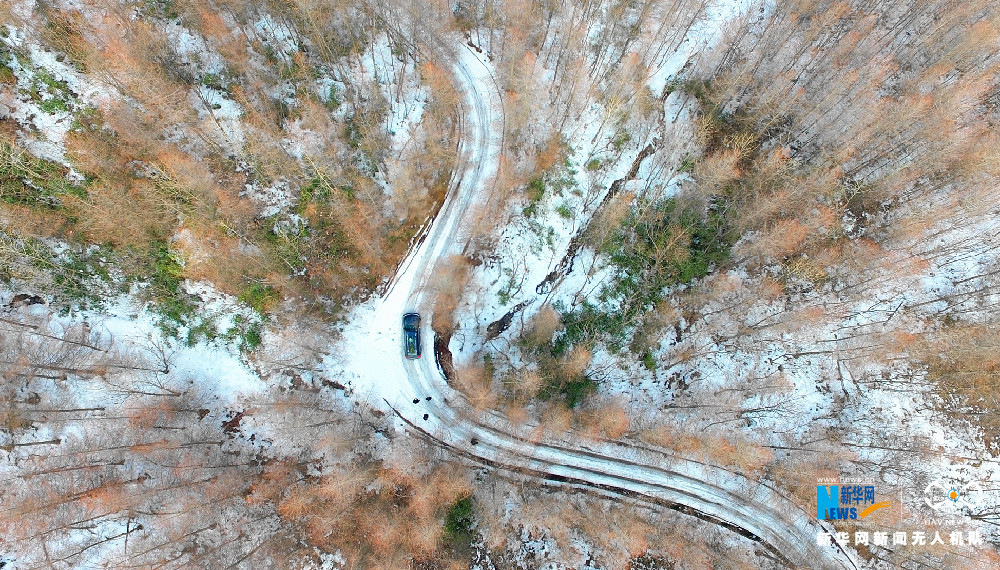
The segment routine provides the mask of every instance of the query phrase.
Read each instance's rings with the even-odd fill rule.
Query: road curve
[[[432,354],[430,318],[435,298],[431,285],[435,272],[449,256],[461,254],[467,242],[475,205],[489,194],[502,144],[502,101],[487,62],[455,36],[454,46],[438,43],[429,46],[438,61],[450,62],[455,86],[462,101],[460,161],[452,187],[439,212],[400,267],[384,294],[360,306],[351,316],[343,331],[345,370],[355,396],[381,408],[390,407],[406,428],[464,457],[503,469],[566,485],[670,507],[722,525],[760,542],[775,558],[794,568],[858,568],[853,556],[838,546],[817,546],[817,533],[831,530],[773,488],[752,481],[734,472],[650,449],[612,442],[589,443],[543,440],[525,435],[496,414],[472,416],[461,395],[449,387]],[[401,314],[413,310],[422,313],[423,358],[407,361],[402,354]]]

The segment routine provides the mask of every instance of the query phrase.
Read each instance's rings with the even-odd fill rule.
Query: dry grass
[[[561,318],[557,311],[549,305],[544,305],[532,318],[525,337],[532,346],[539,347],[545,346],[551,341],[554,334],[561,326]]]
[[[774,457],[769,449],[739,436],[710,432],[690,433],[672,425],[661,425],[641,431],[639,435],[642,440],[653,445],[674,451],[684,456],[727,468],[737,470],[749,476],[755,473],[762,473],[764,469],[773,465]]]
[[[545,384],[544,377],[536,369],[523,369],[512,371],[509,376],[510,378],[507,388],[510,404],[523,404],[536,397]]]
[[[546,405],[541,415],[541,420],[538,428],[547,437],[560,437],[568,433],[573,425],[574,416],[573,411],[563,403],[558,401],[550,401]]]
[[[439,265],[432,278],[429,287],[434,293],[433,325],[437,333],[449,338],[454,329],[454,314],[470,275],[470,264],[468,259],[463,256],[455,255],[439,263]]]
[[[424,75],[433,97],[414,138],[420,143],[403,158],[420,168],[405,174],[426,200],[409,200],[402,221],[386,208],[382,188],[373,181],[370,166],[343,159],[358,150],[377,163],[386,157],[388,136],[383,118],[388,107],[380,91],[365,83],[338,95],[357,98],[343,102],[355,106],[356,149],[347,141],[345,121],[332,116],[312,85],[315,71],[344,64],[320,29],[357,21],[364,25],[346,35],[358,40],[370,32],[368,18],[347,2],[321,6],[308,2],[268,6],[283,11],[283,25],[319,41],[319,53],[292,53],[293,65],[259,66],[249,50],[263,51],[259,31],[245,25],[261,16],[245,6],[223,0],[224,9],[201,0],[179,0],[171,4],[183,26],[200,33],[228,64],[222,79],[228,97],[240,107],[244,143],[239,143],[190,97],[203,77],[178,63],[176,50],[154,18],[135,18],[129,7],[84,0],[104,16],[99,21],[81,17],[79,11],[44,6],[35,13],[42,39],[65,53],[94,80],[123,95],[68,134],[67,155],[76,170],[92,179],[86,198],[69,200],[65,214],[16,213],[18,229],[33,235],[53,235],[140,249],[152,241],[164,241],[180,232],[188,238],[181,248],[191,261],[185,268],[185,277],[208,280],[228,293],[238,294],[250,282],[269,282],[285,298],[300,297],[311,307],[332,311],[345,295],[368,291],[394,270],[419,224],[443,198],[456,158],[453,142],[457,96],[447,72],[429,63]],[[330,203],[303,213],[310,226],[309,235],[290,245],[272,237],[271,221],[259,219],[260,207],[240,195],[249,183],[261,188],[282,179],[294,194],[318,175],[328,179]],[[302,161],[288,154],[282,147],[304,130],[315,134]],[[284,108],[274,102],[273,91],[287,80],[295,83],[297,104]]]
[[[464,394],[475,411],[479,412],[494,409],[499,400],[499,396],[494,388],[485,368],[481,366],[467,366],[456,369],[453,379],[458,389]]]
[[[583,409],[576,412],[576,421],[583,434],[592,439],[599,439],[603,438],[617,440],[621,438],[628,432],[630,421],[627,411],[617,399],[608,398],[604,401],[591,402]]]

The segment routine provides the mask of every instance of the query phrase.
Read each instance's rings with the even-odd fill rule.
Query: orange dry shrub
[[[546,435],[550,437],[556,437],[564,435],[571,429],[573,421],[573,411],[560,401],[551,401],[543,411],[538,429],[541,432],[537,435]]]
[[[419,474],[386,467],[346,466],[316,482],[305,482],[284,491],[279,501],[278,513],[284,520],[303,527],[310,544],[329,550],[340,550],[351,563],[369,567],[394,567],[399,564],[407,565],[410,559],[424,559],[437,555],[443,533],[442,520],[447,508],[459,498],[471,492],[468,479],[459,469],[446,466],[435,466],[428,472]]]
[[[182,123],[192,123],[197,114],[188,103],[188,88],[171,79],[158,61],[158,57],[165,58],[168,51],[166,37],[152,22],[120,18],[93,29],[99,46],[100,77],[126,95],[135,98],[143,109],[142,122],[150,128],[144,130],[127,132],[129,136],[152,139],[161,132],[162,126]],[[116,127],[118,134],[126,132]],[[113,115],[106,118],[113,120]]]
[[[157,188],[166,198],[178,201],[185,205],[184,209],[188,216],[194,215],[201,219],[211,218],[215,211],[215,198],[217,191],[217,185],[211,172],[203,161],[196,160],[173,145],[164,145],[157,150],[153,161],[162,174],[157,177]]]
[[[251,485],[245,499],[248,505],[260,505],[275,502],[283,493],[294,478],[294,472],[290,461],[276,461],[265,466],[260,478]]]
[[[741,211],[741,217],[737,221],[740,226],[741,233],[750,230],[762,228],[780,216],[782,212],[787,211],[792,198],[791,192],[784,188],[778,188],[765,195],[757,195],[752,198],[752,205],[746,207],[745,211]]]
[[[814,264],[826,272],[832,272],[834,268],[839,267],[843,262],[843,242],[839,240],[823,248],[814,248],[809,254]]]
[[[696,541],[686,534],[684,526],[673,526],[653,543],[656,550],[664,552],[669,560],[683,561],[689,568],[713,568],[718,567],[712,564],[712,559],[708,551],[708,546],[703,538]]]
[[[226,61],[228,67],[238,74],[246,73],[248,69],[249,55],[247,48],[248,40],[242,32],[235,34],[216,11],[200,8],[197,12],[197,24],[199,30]]]
[[[170,234],[173,218],[168,211],[163,208],[164,204],[155,197],[146,184],[138,184],[127,190],[111,186],[99,181],[88,188],[87,199],[67,198],[64,203],[77,221],[75,228],[86,240],[95,243],[110,243],[117,246],[130,245],[142,247],[151,240],[163,239]]]
[[[300,101],[301,128],[322,135],[326,140],[320,150],[335,153],[338,134],[343,128],[343,124],[336,120],[321,102],[313,98],[307,98]]]
[[[72,62],[85,70],[89,70],[90,64],[94,59],[94,47],[83,33],[88,26],[84,17],[79,10],[63,10],[50,5],[46,7],[45,12],[46,25],[38,27],[43,43],[52,47],[55,51],[65,53]],[[0,11],[0,21],[13,22],[10,18],[4,18]]]
[[[454,314],[470,275],[470,267],[469,259],[460,255],[453,255],[439,264],[439,269],[435,272],[429,287],[435,292],[435,300],[432,323],[435,331],[448,338],[454,329]]]
[[[151,180],[134,178],[128,163],[135,158],[135,147],[113,136],[79,131],[67,137],[67,154],[79,170],[93,177],[95,181],[87,188],[87,198],[66,197],[63,201],[72,216],[78,220],[74,228],[90,241],[100,243],[108,242],[118,245],[144,246],[152,239],[162,239],[169,235],[176,221],[176,215],[171,208],[171,204],[162,197]]]
[[[624,517],[618,515],[615,527],[621,531],[617,538],[630,559],[641,556],[650,548],[650,537],[657,534],[657,529],[644,520],[632,517]],[[611,540],[616,538],[613,534]]]
[[[498,195],[497,202],[505,205],[516,192],[528,182],[529,178],[512,160],[507,152],[501,152],[497,160],[497,173],[494,180],[494,191]],[[484,220],[484,226],[491,222],[495,223],[498,221],[494,218]]]
[[[198,225],[200,226],[182,228],[172,246],[182,253],[185,260],[185,276],[195,281],[202,280],[209,281],[221,291],[237,296],[245,287],[247,282],[263,280],[272,285],[282,283],[284,277],[271,267],[272,263],[255,248],[244,247],[244,241],[235,236],[228,235],[218,226]],[[228,220],[222,220],[220,225],[227,225]]]
[[[514,400],[507,402],[503,410],[504,415],[509,423],[516,428],[524,425],[528,422],[530,416],[528,410],[520,400]]]
[[[129,446],[130,451],[138,454],[151,455],[157,452],[165,450],[169,450],[175,447],[169,440],[163,439],[153,441],[138,443]]]
[[[723,467],[738,470],[748,475],[759,471],[771,463],[773,456],[769,449],[741,437],[707,433],[694,434],[680,431],[670,425],[662,425],[657,427],[645,430],[639,433],[641,439],[653,445],[675,451],[681,455]]]
[[[529,369],[512,371],[512,373],[506,389],[507,395],[511,401],[509,402],[513,408],[518,408],[518,405],[534,398],[544,386],[544,378],[537,370]],[[507,417],[516,423],[520,423],[512,416],[509,413]]]
[[[606,438],[614,440],[621,439],[629,429],[630,422],[628,414],[624,407],[618,402],[610,402],[600,407],[596,412],[595,424]]]
[[[843,448],[829,450],[824,453],[792,454],[783,458],[768,467],[768,474],[770,478],[777,482],[778,486],[793,498],[796,503],[805,509],[814,508],[816,499],[815,488],[818,479],[838,479],[842,473],[841,465],[852,460],[855,456]]]
[[[738,166],[743,154],[737,148],[713,153],[702,159],[697,169],[697,178],[699,186],[699,191],[707,195],[712,195],[721,193],[723,189],[742,177],[742,173]]]
[[[889,334],[889,341],[886,348],[889,348],[895,354],[904,353],[912,349],[916,348],[923,335],[912,333],[907,331],[897,330]]]
[[[449,466],[442,466],[434,470],[430,476],[414,482],[413,489],[408,506],[413,515],[422,519],[433,518],[443,505],[451,504],[460,497],[468,495],[472,490],[468,481],[464,474],[456,468]]]
[[[550,305],[544,305],[532,318],[531,323],[525,336],[526,340],[534,347],[541,347],[550,343],[554,334],[561,326],[561,318],[558,312],[553,309]]]
[[[432,95],[431,103],[428,109],[431,113],[450,112],[459,102],[458,94],[453,85],[451,75],[436,64],[430,61],[426,61],[420,65],[420,72],[423,83],[429,87]]]
[[[811,331],[815,330],[824,323],[836,319],[837,315],[833,313],[834,309],[826,307],[822,305],[806,306],[781,314],[780,319],[779,328],[782,332]],[[833,314],[828,314],[828,310]]]
[[[592,359],[592,352],[581,346],[575,346],[563,360],[560,367],[561,374],[566,378],[575,378],[581,376],[590,364]]]
[[[781,282],[769,277],[765,277],[760,280],[758,287],[760,293],[760,297],[768,301],[772,301],[782,295],[784,290]]]
[[[316,491],[323,501],[332,505],[349,504],[350,498],[360,493],[374,477],[374,471],[364,466],[355,466],[351,465],[340,468],[333,474],[323,478],[318,484]]]
[[[624,192],[615,196],[603,207],[598,210],[590,224],[585,229],[586,242],[594,248],[600,248],[621,225],[630,212],[630,207],[635,197],[634,192]]]
[[[86,512],[96,517],[118,512],[130,506],[130,499],[134,494],[127,489],[123,481],[113,481],[112,482],[100,485],[85,492],[76,498],[77,504],[81,505]]]
[[[405,527],[397,511],[388,500],[383,499],[384,491],[375,495],[375,499],[358,509],[352,521],[357,525],[358,538],[364,541],[377,557],[385,557],[391,554],[398,548],[405,531]]]
[[[627,505],[617,508],[608,508],[594,501],[588,501],[580,513],[585,514],[577,524],[580,533],[599,548],[596,556],[601,562],[601,567],[617,570],[625,570],[629,567],[631,558],[642,555],[649,548],[649,537],[657,531],[654,527],[640,518],[633,509],[629,509]],[[599,516],[586,516],[597,511]]]
[[[228,500],[234,501],[243,500],[243,493],[246,489],[249,476],[243,472],[239,471],[235,473],[229,472],[225,475],[218,475],[218,470],[209,469],[205,468],[205,472],[211,472],[214,476],[208,481],[204,483],[192,502],[197,501],[197,507],[217,501]],[[178,478],[184,477],[184,473],[178,473]],[[194,457],[195,461],[200,458],[203,463],[204,458]]]
[[[403,546],[406,551],[413,554],[416,557],[430,557],[438,548],[442,537],[441,528],[441,524],[437,520],[430,518],[423,518],[415,521],[408,525],[407,531],[403,537]]]
[[[277,506],[277,511],[282,518],[295,519],[303,517],[310,513],[313,507],[314,500],[309,488],[304,484],[300,484],[292,487],[286,491],[284,496]]]
[[[841,216],[837,211],[831,208],[823,206],[817,206],[804,218],[805,224],[809,229],[810,234],[817,235],[831,236],[836,232],[841,223]]]
[[[189,123],[196,118],[187,101],[187,90],[164,76],[151,58],[163,42],[158,33],[139,24],[125,24],[122,32],[137,42],[124,44],[118,36],[103,38],[101,46],[105,54],[120,56],[101,71],[102,77],[134,97],[144,106],[141,114],[130,104],[117,104],[103,113],[102,119],[112,131],[85,129],[71,133],[68,139],[68,154],[79,169],[93,177],[97,182],[88,189],[90,196],[86,201],[71,201],[71,207],[80,219],[80,228],[90,240],[120,244],[140,245],[152,239],[164,239],[171,234],[181,211],[190,224],[195,225],[201,220],[207,223],[215,217],[221,189],[207,162],[197,160],[159,135],[163,124]],[[155,87],[155,105],[151,104],[149,86]],[[153,52],[141,52],[142,45]],[[108,34],[108,29],[94,32]]]
[[[810,235],[810,229],[796,219],[786,219],[778,222],[762,237],[758,243],[760,253],[766,257],[775,258],[783,258],[791,256],[801,251],[802,246]]]
[[[129,149],[126,145],[120,144],[116,135],[105,132],[94,132],[90,130],[76,130],[68,132],[65,141],[67,157],[71,160],[75,168],[83,172],[94,175],[99,175],[106,180],[122,183],[132,178],[127,163],[134,158],[130,153],[133,149]]]
[[[773,461],[773,454],[771,450],[758,444],[739,438],[738,437],[734,444],[734,448],[730,455],[731,466],[742,470],[745,475],[752,473],[760,473],[762,469]]]
[[[169,425],[169,423],[174,417],[176,413],[176,408],[169,403],[159,403],[155,405],[144,405],[126,412],[129,419],[129,423],[140,430],[147,430],[155,425]]]
[[[581,494],[566,495],[559,491],[537,490],[524,495],[524,503],[515,507],[514,519],[530,536],[549,535],[568,555],[578,551],[572,547],[573,542],[581,539],[594,547],[587,550],[597,566],[623,570],[629,567],[630,560],[643,554],[660,538],[659,521],[651,518],[652,514],[648,509],[622,501],[613,501]],[[503,548],[506,535],[504,531],[491,526],[488,516],[485,525],[485,538],[493,549]],[[509,507],[500,505],[496,513],[506,512]]]
[[[565,145],[561,134],[557,132],[553,132],[548,138],[545,144],[536,156],[537,166],[537,170],[536,175],[549,170],[556,164],[562,162],[565,156]]]
[[[499,396],[493,388],[491,379],[483,366],[467,366],[455,369],[454,380],[457,388],[462,392],[475,411],[480,412],[495,408]]]
[[[26,206],[4,203],[2,209],[3,216],[2,220],[5,232],[11,235],[58,236],[72,237],[74,232],[72,223],[62,212],[53,212],[43,209]]]

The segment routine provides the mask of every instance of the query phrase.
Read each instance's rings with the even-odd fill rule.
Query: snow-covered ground
[[[31,86],[20,88],[8,102],[0,98],[0,119],[9,118],[26,128],[31,135],[22,137],[20,142],[34,155],[66,165],[65,152],[65,137],[73,125],[74,113],[82,111],[89,107],[99,107],[108,103],[110,95],[107,90],[76,70],[55,53],[45,50],[25,36],[24,31],[5,24],[6,34],[0,34],[0,48],[13,48],[27,55],[19,58],[12,50],[0,49],[0,63],[12,69],[20,86]]]
[[[438,57],[455,58],[454,72],[462,87],[466,111],[463,156],[464,173],[418,247],[405,260],[384,296],[373,299],[355,310],[342,331],[343,347],[329,364],[333,367],[343,367],[345,382],[356,397],[378,407],[380,399],[399,415],[399,427],[423,431],[443,444],[489,460],[559,476],[583,486],[604,486],[689,506],[696,511],[726,521],[757,536],[778,555],[799,562],[829,559],[823,566],[852,567],[851,557],[842,551],[819,551],[812,539],[818,525],[806,512],[788,505],[780,495],[737,474],[682,459],[650,455],[631,447],[600,446],[591,451],[571,445],[552,445],[523,439],[509,432],[510,425],[475,424],[456,411],[462,400],[447,384],[431,355],[432,330],[429,321],[434,298],[427,286],[438,264],[461,251],[465,242],[462,215],[473,211],[477,197],[486,189],[495,169],[502,130],[496,123],[500,108],[485,58],[463,47],[453,56],[442,46]],[[424,358],[405,361],[402,354],[401,314],[415,309],[423,314]]]
[[[331,363],[336,367],[343,367],[347,383],[354,391],[380,408],[383,399],[395,408],[410,407],[412,399],[425,397],[411,381],[412,376],[422,376],[438,385],[435,391],[448,390],[434,363],[432,348],[433,334],[429,317],[433,308],[433,291],[428,289],[436,265],[445,262],[449,256],[461,254],[469,221],[462,216],[473,211],[496,171],[502,127],[497,113],[501,107],[499,96],[493,88],[489,65],[482,56],[467,48],[460,48],[455,54],[445,50],[442,54],[455,61],[453,72],[464,85],[465,132],[462,161],[464,172],[457,187],[451,192],[433,222],[419,239],[418,244],[402,263],[384,295],[373,299],[355,309],[341,333],[344,340],[343,362]],[[416,361],[403,361],[401,315],[411,311],[421,312],[424,317],[421,331],[424,347],[424,357]]]
[[[828,289],[803,293],[793,301],[818,312],[813,326],[797,328],[782,323],[788,308],[783,300],[756,298],[761,276],[738,269],[709,276],[699,285],[729,292],[699,309],[701,317],[692,322],[679,318],[677,337],[668,334],[651,353],[654,369],[599,347],[589,369],[600,370],[602,394],[627,399],[634,425],[704,424],[715,419],[697,411],[662,410],[680,402],[712,400],[736,414],[721,423],[757,443],[774,446],[805,445],[808,438],[833,433],[858,446],[857,456],[871,466],[886,459],[885,434],[896,432],[927,441],[939,451],[905,464],[920,473],[914,480],[997,481],[997,462],[982,455],[975,431],[944,424],[928,390],[860,380],[899,370],[891,364],[858,365],[853,357],[862,350],[843,331],[879,334],[895,330],[881,326],[895,315],[894,326],[918,333],[941,304],[933,299],[959,293],[967,279],[989,271],[996,263],[988,248],[980,255],[941,255],[911,279],[900,279],[873,297],[839,297]],[[433,358],[435,278],[452,256],[466,255],[475,215],[489,198],[503,149],[504,105],[488,54],[466,46],[458,35],[432,48],[438,61],[450,61],[463,108],[459,169],[453,189],[384,292],[355,308],[340,329],[341,340],[316,374],[341,380],[354,400],[397,413],[398,429],[421,432],[465,454],[546,477],[563,477],[571,488],[603,488],[682,505],[751,533],[792,563],[853,567],[854,553],[817,548],[813,538],[824,526],[784,496],[788,490],[675,453],[610,442],[583,443],[570,437],[544,440],[532,424],[520,429],[493,412],[471,418],[461,396],[447,385]],[[521,324],[547,304],[592,298],[615,269],[587,247],[578,251],[573,268],[550,288],[536,288],[562,259],[574,235],[589,223],[613,181],[624,179],[640,152],[655,141],[659,148],[623,186],[623,193],[669,196],[692,179],[680,169],[683,157],[693,151],[692,100],[677,91],[664,99],[654,118],[633,116],[623,127],[641,135],[622,143],[607,107],[595,100],[568,124],[570,159],[549,172],[549,191],[526,213],[526,202],[513,201],[505,211],[495,248],[474,271],[456,315],[457,329],[449,347],[460,365],[491,351],[508,349],[522,329],[517,323],[494,342],[483,342],[486,327],[522,302]],[[85,323],[101,337],[159,367],[149,375],[159,388],[185,387],[225,409],[264,391],[265,384],[233,342],[217,341],[185,345],[164,337],[153,314],[121,297],[102,310],[47,318],[57,330]],[[14,29],[4,42],[25,46],[31,58],[7,61],[22,84],[35,84],[39,68],[68,85],[70,110],[44,111],[42,106],[58,94],[41,89],[39,102],[22,92],[0,110],[37,134],[24,144],[37,155],[64,163],[63,141],[75,109],[101,105],[105,93],[47,52],[24,43]],[[411,61],[400,66],[387,37],[379,36],[353,71],[387,95],[390,144],[387,172],[378,174],[387,193],[411,157],[429,94]],[[768,7],[742,0],[712,4],[676,49],[658,64],[645,81],[652,93],[659,95],[700,51],[710,48],[733,19],[764,15]],[[201,85],[191,91],[192,106],[218,122],[225,143],[235,151],[245,140],[240,107],[217,88]],[[264,217],[278,217],[276,224],[302,224],[289,210],[296,198],[286,179],[263,187],[247,186]],[[223,73],[221,61],[204,39],[174,24],[167,30],[184,60],[208,73]],[[245,307],[204,283],[185,283],[186,291],[199,297],[203,314],[217,315],[222,332],[234,325],[234,314],[252,318]],[[423,314],[424,357],[413,362],[403,358],[400,315],[413,309]],[[323,137],[298,123],[289,125],[283,147],[293,159],[305,161]],[[286,59],[299,48],[284,25],[263,16],[254,29],[272,39],[277,57]],[[949,244],[997,233],[994,221],[985,216],[963,233],[951,232]],[[109,394],[72,382],[83,406],[105,402]],[[909,484],[900,469],[877,474],[888,484]],[[72,440],[75,428],[68,424],[63,432],[35,434]],[[332,93],[341,83],[326,75],[316,81]],[[684,379],[685,393],[666,387],[671,377]],[[257,433],[278,438],[270,426],[254,426]],[[896,315],[899,300],[918,309]]]
[[[776,447],[807,445],[810,438],[833,432],[850,445],[863,470],[886,461],[888,454],[876,448],[886,444],[888,434],[903,433],[905,441],[931,440],[940,453],[919,453],[902,462],[899,470],[883,469],[878,481],[915,492],[906,504],[918,506],[923,482],[938,479],[962,483],[995,481],[997,461],[984,457],[975,430],[952,424],[931,405],[935,396],[927,389],[868,381],[860,383],[854,378],[896,373],[891,365],[856,365],[860,341],[850,340],[851,331],[872,335],[902,301],[922,308],[912,315],[897,315],[893,330],[923,331],[925,313],[939,308],[929,301],[971,276],[980,275],[994,262],[956,253],[956,258],[939,258],[911,284],[903,278],[869,297],[851,299],[807,294],[792,299],[816,311],[829,302],[838,308],[809,328],[774,327],[774,333],[744,338],[746,327],[788,320],[785,300],[741,299],[742,312],[725,311],[726,296],[699,310],[707,316],[694,323],[679,322],[684,339],[664,339],[651,355],[659,365],[651,371],[638,362],[598,348],[590,368],[602,375],[601,393],[628,399],[636,425],[692,422],[692,426],[715,423],[754,442]],[[523,330],[516,324],[494,342],[483,344],[485,329],[514,306],[524,306],[515,322],[524,323],[548,301],[573,306],[582,291],[596,292],[612,270],[605,261],[583,248],[573,268],[554,291],[534,289],[561,259],[571,239],[593,214],[594,192],[625,175],[633,159],[650,140],[632,140],[616,161],[592,172],[583,159],[598,155],[612,133],[598,131],[602,109],[595,105],[585,111],[568,145],[573,151],[568,165],[556,175],[566,181],[562,193],[547,193],[530,215],[522,215],[523,202],[512,204],[495,249],[474,272],[456,319],[458,327],[450,347],[457,364],[468,363],[485,352],[498,351],[517,363],[513,339]],[[457,443],[454,426],[441,420],[423,398],[438,391],[399,386],[400,370],[387,371],[359,373],[354,379],[371,400],[390,392],[393,406],[422,429]],[[692,27],[692,36],[649,81],[651,86],[661,88],[674,78],[699,47],[709,46],[726,21],[741,14],[750,4],[713,7],[705,24]],[[691,139],[690,100],[676,92],[665,100],[664,116],[670,120],[664,139],[677,169]],[[707,277],[701,287],[729,288],[736,293],[727,300],[755,293],[762,277],[737,270]],[[709,401],[715,398],[719,409],[736,417],[709,417],[697,410],[660,412],[679,403]],[[399,346],[398,313],[418,306],[403,303],[396,313],[373,318],[389,320],[386,337]],[[658,191],[668,195],[689,178],[676,170]],[[643,178],[663,179],[664,172],[651,173],[647,168],[639,170],[637,192],[650,191]],[[682,402],[666,382],[678,375],[688,387]],[[993,222],[984,218],[981,226],[970,230],[970,235],[993,233]],[[996,495],[980,506],[984,513],[995,506]],[[675,364],[677,354],[686,350],[692,355]],[[440,394],[455,398],[438,380]],[[427,420],[414,419],[422,412],[430,412]],[[753,5],[763,16],[768,8]]]

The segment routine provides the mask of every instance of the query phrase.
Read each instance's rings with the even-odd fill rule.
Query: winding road
[[[454,46],[432,46],[436,59],[451,62],[454,84],[462,100],[460,164],[446,201],[400,267],[385,293],[356,309],[343,333],[347,378],[356,397],[380,408],[390,407],[408,430],[466,458],[510,473],[644,503],[669,507],[723,526],[761,543],[774,559],[794,568],[858,568],[854,553],[840,546],[817,546],[817,533],[831,530],[773,488],[721,468],[673,456],[667,452],[618,442],[555,441],[542,439],[512,425],[497,414],[472,415],[461,394],[449,387],[433,356],[430,317],[435,299],[431,284],[435,272],[449,256],[461,254],[468,240],[475,206],[489,194],[502,144],[502,101],[488,65],[481,55],[463,45],[457,35]],[[423,358],[407,361],[402,354],[401,315],[412,310],[422,313]]]

